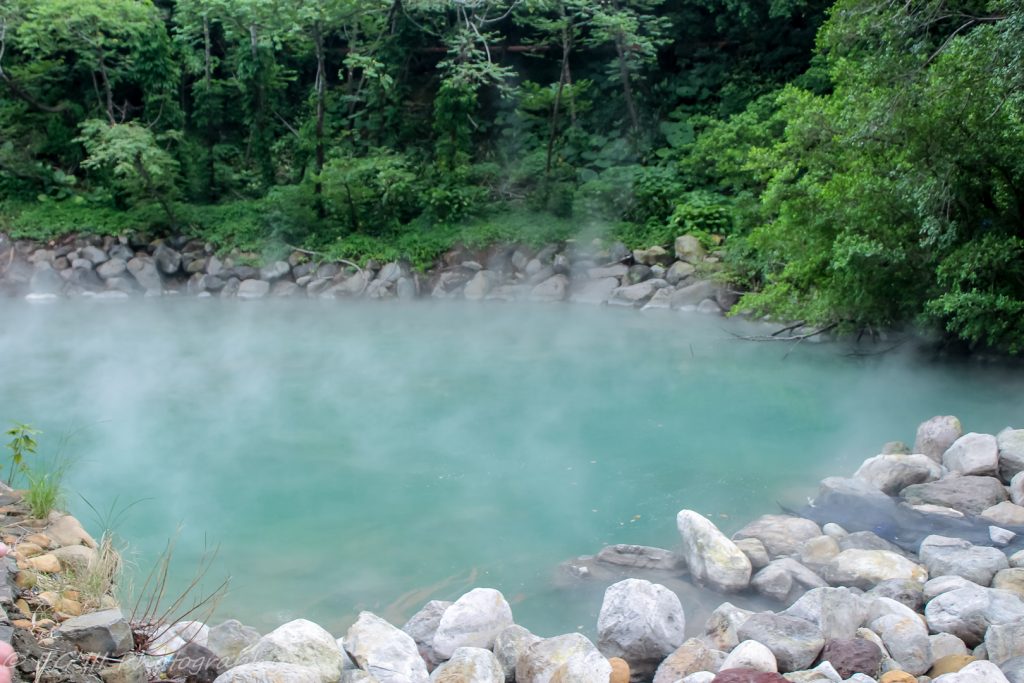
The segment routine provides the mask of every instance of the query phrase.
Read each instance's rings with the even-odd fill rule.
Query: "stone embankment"
[[[48,678],[38,648],[79,649],[75,666],[99,660],[106,683],[139,683],[160,679],[200,683],[755,683],[1024,683],[1024,430],[1007,429],[997,435],[965,433],[957,419],[945,415],[921,424],[913,448],[895,442],[864,462],[851,478],[826,478],[818,498],[799,514],[767,514],[728,537],[700,513],[684,509],[676,516],[679,536],[675,549],[620,545],[606,548],[590,559],[633,575],[607,587],[596,624],[596,642],[577,632],[543,637],[515,623],[512,608],[498,590],[477,587],[452,602],[431,600],[401,628],[365,611],[344,634],[333,634],[307,619],[293,620],[263,635],[233,620],[212,627],[195,621],[156,625],[135,623],[118,608],[101,600],[98,611],[82,615],[77,593],[42,592],[54,573],[67,572],[74,562],[96,562],[87,550],[95,545],[72,519],[55,515],[37,531],[7,538],[14,557],[3,603],[12,613],[4,634],[20,649],[36,647],[21,674],[39,673],[39,680],[96,680],[78,670],[69,678]],[[658,574],[695,583],[737,600],[755,595],[775,603],[776,609],[755,612],[723,601],[703,623],[691,623],[679,594],[650,579]]]
[[[549,245],[536,250],[520,245],[499,245],[485,250],[453,249],[428,273],[416,272],[403,262],[355,264],[326,260],[308,252],[294,251],[284,260],[263,262],[254,254],[217,255],[211,245],[184,237],[147,241],[131,237],[70,236],[47,245],[25,240],[13,241],[0,233],[0,294],[42,301],[63,297],[119,298],[179,294],[207,297],[249,299],[302,297],[324,299],[411,299],[419,297],[450,299],[590,303],[654,309],[690,309],[717,314],[734,306],[738,295],[712,280],[721,267],[719,255],[708,253],[693,235],[679,236],[672,252],[658,246],[632,252],[619,242],[610,245],[569,243]]]

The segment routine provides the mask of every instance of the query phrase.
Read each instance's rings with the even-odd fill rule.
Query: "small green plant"
[[[64,467],[58,467],[53,470],[44,472],[29,470],[25,472],[28,483],[28,487],[24,495],[23,500],[28,507],[32,516],[37,519],[45,519],[51,511],[58,508],[63,502],[63,489]]]
[[[25,460],[25,456],[30,454],[34,455],[37,451],[37,442],[35,438],[41,432],[26,424],[16,423],[5,433],[12,438],[6,446],[11,452],[11,462],[7,479],[8,486],[12,486],[15,476],[19,471],[25,474],[29,473]]]

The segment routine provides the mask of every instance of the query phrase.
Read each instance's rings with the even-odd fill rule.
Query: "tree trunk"
[[[562,56],[559,82],[552,108],[546,158],[545,175],[550,175],[554,149],[556,139],[561,102],[569,71],[569,57],[571,49],[571,23],[562,28]],[[564,6],[561,13],[565,18]]]
[[[639,119],[637,109],[632,90],[623,33],[620,30],[616,35],[615,44],[618,60],[620,78],[624,97],[630,121],[631,131],[636,135],[639,131]]]
[[[315,22],[313,28],[313,35],[317,64],[315,83],[316,98],[315,149],[315,167],[316,179],[313,192],[316,196],[316,209],[319,217],[323,219],[325,212],[322,197],[322,186],[321,175],[324,167],[325,159],[324,129],[325,119],[325,88],[326,72],[323,37],[319,21]]]

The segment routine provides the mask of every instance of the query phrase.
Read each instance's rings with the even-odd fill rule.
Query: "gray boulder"
[[[643,569],[674,570],[683,564],[682,558],[671,551],[656,547],[626,544],[618,544],[602,548],[596,555],[596,560],[609,564]]]
[[[244,649],[256,643],[262,637],[257,630],[247,626],[236,620],[230,619],[214,627],[210,628],[206,645],[220,660],[229,666],[235,662]]]
[[[675,261],[668,269],[665,275],[665,279],[671,286],[675,287],[695,274],[696,269],[692,264],[682,261]]]
[[[935,481],[941,478],[943,473],[941,466],[924,454],[913,454],[907,455],[892,454],[888,455],[878,455],[865,460],[853,477],[863,480],[890,495],[895,495],[908,486]]]
[[[741,668],[765,672],[774,672],[778,671],[778,665],[775,657],[771,650],[759,642],[751,640],[746,640],[736,646],[728,655],[722,664],[722,670]]]
[[[901,491],[900,496],[913,505],[927,504],[948,507],[968,515],[980,515],[985,509],[1008,499],[1008,495],[1001,481],[997,478],[984,476],[962,476],[960,477],[947,477],[939,481],[909,486]]]
[[[628,662],[632,671],[641,676],[653,674],[660,662],[679,647],[685,641],[685,619],[683,609],[677,595],[663,586],[639,579],[627,579],[611,585],[606,591],[598,619],[598,648],[606,657],[620,657]]]
[[[664,280],[656,279],[652,279],[635,284],[617,288],[613,290],[608,300],[608,305],[625,306],[636,306],[642,304],[653,296],[656,291],[668,285]]]
[[[1018,657],[1024,657],[1024,620],[1008,624],[996,624],[989,627],[984,638],[984,642],[988,658],[997,664],[1001,664],[1008,660]]]
[[[493,653],[486,649],[473,647],[463,647],[455,650],[450,659],[432,672],[429,680],[433,683],[505,683],[505,674],[501,665]]]
[[[87,245],[79,250],[80,257],[87,260],[95,266],[102,264],[109,260],[110,256],[104,251],[98,247],[90,245]]]
[[[678,288],[673,292],[671,300],[671,309],[685,309],[690,310],[694,309],[702,302],[708,299],[714,299],[717,287],[713,282],[705,280],[689,281],[688,279],[687,284]]]
[[[986,434],[981,434],[971,432],[957,439],[943,455],[943,465],[951,471],[965,475],[986,476],[996,476],[999,470],[998,445],[996,437]]]
[[[177,273],[181,267],[182,257],[180,253],[164,244],[159,244],[153,253],[153,259],[158,270],[165,275],[172,275]]]
[[[487,649],[491,648],[497,635],[505,628],[513,624],[511,608],[500,592],[490,588],[476,588],[465,594],[444,611],[438,624],[433,641],[433,649],[442,658],[449,658],[459,647],[481,647]]]
[[[453,603],[449,601],[442,601],[434,600],[428,602],[415,614],[409,620],[401,629],[413,638],[421,655],[432,667],[441,662],[444,658],[437,655],[433,648],[433,640],[443,614]]]
[[[493,651],[503,669],[506,681],[514,681],[517,662],[530,646],[542,640],[520,625],[512,625],[502,630],[495,639]]]
[[[157,293],[162,291],[163,285],[160,274],[155,264],[151,258],[147,256],[137,256],[128,261],[127,266],[129,272],[143,289],[148,293]]]
[[[428,679],[426,664],[419,654],[416,643],[410,635],[369,612],[362,612],[355,623],[350,627],[344,639],[345,651],[359,667],[373,676],[381,683],[426,683]]]
[[[768,613],[752,615],[739,629],[738,634],[741,640],[754,640],[764,645],[775,655],[780,672],[791,672],[808,668],[817,658],[824,645],[824,638],[820,629],[809,621],[795,617]]]
[[[33,294],[59,294],[64,286],[64,281],[57,271],[53,268],[49,262],[43,261],[37,261],[34,266],[29,281],[29,291]]]
[[[772,558],[796,555],[805,542],[822,534],[821,528],[814,521],[790,515],[763,515],[745,526],[733,535],[733,540],[752,538],[759,539]]]
[[[241,282],[235,295],[241,299],[260,299],[266,297],[270,290],[270,283],[262,280],[254,279],[246,279]]]
[[[932,578],[947,575],[956,575],[983,586],[988,586],[998,571],[1009,567],[1008,561],[1004,553],[995,548],[984,546],[976,546],[963,539],[933,535],[925,538],[920,547],[919,556]]]
[[[722,591],[741,591],[749,585],[752,569],[751,563],[744,553],[706,518],[693,510],[682,510],[677,515],[677,527],[682,539],[682,554],[695,580]]]
[[[114,657],[124,655],[133,648],[133,636],[127,620],[119,609],[107,609],[68,619],[57,629],[56,634],[74,645],[82,652]]]
[[[1009,683],[1024,683],[1024,657],[1016,657],[1001,664],[1000,668]]]
[[[928,578],[927,569],[894,552],[883,550],[852,550],[845,550],[838,555],[823,569],[822,577],[832,585],[850,586],[868,590],[883,581],[894,579],[907,579],[917,581],[923,584]]]
[[[704,636],[705,640],[715,648],[722,651],[729,651],[739,643],[738,630],[743,623],[752,616],[754,612],[737,607],[729,602],[725,602],[718,606],[711,614],[705,623]]]
[[[619,287],[619,279],[612,277],[605,277],[603,278],[584,281],[574,287],[570,296],[570,300],[576,303],[594,304],[595,305],[605,303],[615,289]]]
[[[1024,620],[1024,602],[1016,595],[1007,591],[985,588],[978,586],[968,586],[943,593],[931,600],[925,608],[925,615],[929,628],[934,632],[946,632],[957,636],[969,647],[975,647],[981,643],[989,626],[1000,624],[1008,624]]]
[[[257,642],[243,650],[237,660],[245,663],[260,662],[280,662],[308,667],[318,672],[322,683],[332,683],[340,678],[343,662],[343,657],[333,636],[320,626],[308,620],[298,619],[284,624],[260,638]]]
[[[999,467],[999,473],[1004,482],[1009,482],[1018,474],[1024,471],[1024,429],[1013,429],[1007,428],[997,435]]]
[[[705,249],[697,237],[690,234],[686,234],[675,238],[674,247],[676,258],[683,262],[694,263],[698,263],[706,257],[707,253]]]
[[[578,633],[572,633],[538,641],[529,647],[517,662],[515,683],[550,683],[554,681],[561,681],[577,683],[608,683],[611,673],[611,666],[608,661],[586,637]]]
[[[104,280],[109,280],[112,278],[123,276],[127,271],[127,262],[120,258],[112,258],[98,265],[96,269],[97,274]]]
[[[890,614],[874,620],[870,628],[879,635],[891,657],[899,664],[899,668],[914,675],[921,675],[930,669],[933,659],[932,651],[927,626],[916,616],[902,616]]]
[[[944,674],[934,679],[935,683],[1007,683],[1008,679],[996,665],[988,661],[975,661],[968,664],[955,673]]]
[[[275,282],[291,274],[291,268],[287,262],[279,260],[263,266],[260,270],[260,278],[270,282]]]
[[[923,453],[937,462],[941,462],[943,454],[964,433],[960,422],[955,416],[936,416],[919,425],[913,449],[914,453]]]
[[[549,277],[535,286],[530,293],[530,299],[539,302],[559,302],[565,300],[567,296],[569,287],[569,280],[567,276],[561,274],[557,274]]]
[[[810,590],[790,606],[783,614],[810,622],[819,628],[824,638],[831,640],[837,639],[841,640],[853,638],[859,628],[865,624],[869,616],[870,600],[858,592],[844,587],[835,588],[827,587]]]
[[[216,678],[214,683],[321,683],[322,679],[318,671],[310,667],[282,662],[254,662],[235,667],[228,670]]]
[[[720,667],[721,661],[718,653],[712,650],[702,641],[696,638],[690,638],[660,664],[653,679],[653,683],[674,683],[698,672],[716,670]]]
[[[475,274],[471,280],[466,284],[463,290],[463,295],[466,300],[482,300],[500,281],[498,274],[492,271],[486,270],[481,270]]]

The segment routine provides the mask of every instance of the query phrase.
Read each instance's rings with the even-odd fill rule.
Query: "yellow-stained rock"
[[[64,515],[54,512],[49,517],[50,524],[46,529],[44,533],[56,546],[63,546],[84,545],[91,548],[97,548],[95,540],[85,531],[79,521],[71,515]]]
[[[14,580],[17,587],[23,589],[33,588],[36,584],[37,580],[37,576],[34,572],[28,571],[20,571],[15,574]]]
[[[893,670],[885,673],[880,679],[880,683],[918,683],[918,678],[906,672],[897,670]]]
[[[21,619],[17,620],[14,620],[10,623],[16,628],[31,630],[33,627],[33,623],[28,620]]]
[[[62,597],[66,599],[77,601],[80,599],[80,595],[79,591],[75,590],[66,590],[61,593]]]
[[[608,683],[629,683],[630,679],[630,667],[626,661],[617,657],[613,657],[608,660],[611,665],[612,669]]]
[[[25,537],[22,540],[23,543],[30,543],[47,550],[51,545],[51,539],[45,535],[40,533],[36,533]]]
[[[52,608],[58,607],[61,601],[60,597],[56,592],[50,591],[45,591],[38,594],[37,598],[46,605]]]
[[[969,663],[976,661],[975,657],[968,655],[948,655],[935,661],[932,668],[928,673],[928,677],[935,678],[944,674],[958,672]]]
[[[59,612],[70,617],[82,615],[83,610],[82,606],[78,601],[65,598],[60,600]]]
[[[20,612],[24,615],[28,616],[33,612],[27,602],[23,599],[19,598],[15,603],[15,605]]]
[[[16,546],[15,551],[20,557],[29,558],[42,554],[45,551],[41,547],[33,543],[23,542]]]
[[[28,567],[37,571],[47,573],[57,573],[61,571],[61,564],[57,557],[52,554],[46,554],[27,559]]]

